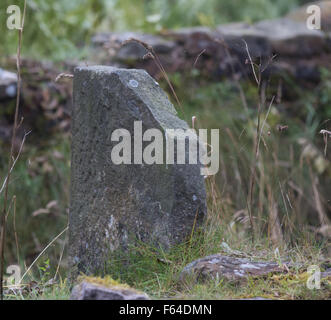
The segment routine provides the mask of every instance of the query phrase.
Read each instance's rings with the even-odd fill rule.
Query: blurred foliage
[[[26,145],[12,175],[11,182],[9,188],[11,208],[8,218],[8,227],[6,251],[6,257],[7,261],[14,262],[22,266],[31,264],[36,255],[58,234],[63,230],[68,223],[67,211],[69,199],[70,153],[70,142],[68,137],[63,136],[51,139],[46,146],[38,146]],[[47,252],[43,257],[43,259],[51,258],[52,273],[56,267],[53,262],[58,260],[63,246],[57,241]],[[0,173],[1,181],[6,175],[7,153],[7,149],[0,145],[1,150],[6,152],[0,154]],[[16,234],[18,239],[19,252],[17,252],[16,245]],[[14,195],[16,198],[16,205],[14,205]]]
[[[196,0],[171,0],[167,1],[159,0],[81,0],[70,1],[62,0],[54,1],[27,0],[26,22],[24,32],[23,53],[27,55],[38,58],[45,57],[57,60],[83,58],[85,52],[81,49],[88,41],[91,35],[98,30],[106,30],[110,31],[123,30],[154,32],[166,29],[201,25],[212,26],[233,21],[242,21],[253,22],[258,20],[272,18],[283,15],[288,11],[301,4],[303,0],[280,0],[276,1],[270,0],[210,0],[206,1]],[[12,0],[2,0],[0,4],[0,40],[2,44],[0,48],[0,55],[15,53],[17,42],[17,32],[6,28],[7,15],[6,10],[9,5],[14,4]],[[23,10],[23,0],[18,0],[14,2]]]
[[[316,94],[312,94],[309,90],[297,86],[298,98],[289,106],[287,102],[274,103],[267,116],[269,99],[260,114],[261,123],[267,117],[264,127],[262,140],[260,147],[260,156],[257,168],[257,180],[263,179],[263,183],[258,182],[254,199],[256,206],[252,215],[257,217],[262,216],[270,211],[270,200],[267,195],[271,192],[279,207],[279,213],[281,220],[286,219],[287,208],[282,198],[281,184],[291,200],[291,208],[289,212],[293,225],[299,226],[296,233],[290,228],[291,233],[288,237],[288,241],[294,240],[302,231],[303,226],[307,222],[315,226],[317,222],[317,207],[314,201],[313,184],[310,172],[319,180],[320,195],[325,201],[330,193],[330,179],[331,173],[329,148],[325,158],[323,154],[324,142],[318,131],[331,128],[328,116],[330,112],[331,93],[330,88],[331,75],[329,71],[323,70],[323,82],[315,89]],[[207,83],[196,71],[189,74],[173,73],[170,77],[182,106],[179,111],[181,117],[190,123],[193,115],[197,118],[198,128],[220,128],[220,171],[216,177],[217,185],[223,193],[223,198],[231,204],[232,208],[224,211],[235,211],[246,207],[248,184],[251,172],[251,164],[254,157],[254,143],[258,113],[256,107],[258,103],[258,88],[249,82],[240,82],[248,107],[246,111],[236,84],[229,80],[213,83]],[[289,186],[292,182],[299,187],[308,200],[299,200]],[[277,128],[279,124],[286,124],[289,128],[281,133]],[[289,231],[284,227],[284,235]],[[260,230],[263,230],[263,222]]]
[[[136,2],[140,9],[138,13],[142,16],[138,19],[126,21],[128,26],[134,26],[152,29],[151,26],[157,29],[168,28],[175,28],[201,25],[214,26],[218,24],[235,21],[244,21],[249,22],[276,17],[284,14],[289,10],[295,7],[299,3],[296,1],[281,0],[276,2],[272,0],[236,0],[228,1],[210,0],[206,1],[192,0],[171,0],[167,1],[157,0],[150,1],[138,0]],[[122,0],[117,3],[129,3],[132,1],[126,0]],[[139,21],[140,24],[132,25],[133,23]],[[126,12],[125,7],[121,9]]]
[[[76,47],[85,43],[90,35],[94,32],[106,15],[105,4],[104,0],[47,1],[39,0],[27,0],[26,14],[23,38],[23,51],[25,55],[29,55],[37,58],[44,57],[51,58],[55,60],[62,60],[65,58],[80,58],[84,53]],[[2,44],[0,48],[0,55],[7,54],[12,54],[16,52],[17,42],[17,32],[14,30],[8,30],[6,26],[7,16],[6,10],[9,5],[16,4],[20,6],[21,12],[23,14],[24,1],[1,0],[0,7],[0,41]]]
[[[331,119],[331,107],[330,109],[331,101],[331,71],[326,69],[322,69],[321,72],[322,76],[322,80],[320,86],[320,95],[316,95],[316,98],[318,98],[321,106],[322,119]]]

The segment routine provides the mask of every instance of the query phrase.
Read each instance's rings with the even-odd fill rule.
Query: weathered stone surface
[[[78,284],[73,288],[70,299],[73,300],[150,300],[147,294],[137,291],[131,288],[124,288],[117,286],[106,286],[98,284],[91,283],[83,280],[80,284]]]
[[[134,61],[141,60],[148,51],[140,44],[136,42],[132,42],[124,44],[124,42],[130,39],[136,39],[145,43],[153,47],[153,48],[157,54],[168,54],[175,47],[175,43],[158,36],[147,34],[143,34],[135,32],[126,32],[122,33],[101,33],[94,36],[92,40],[92,43],[97,46],[103,46],[109,49],[114,49],[114,54],[118,60],[127,62],[128,61]]]
[[[232,24],[221,25],[217,27],[217,31],[219,32],[219,36],[224,39],[228,47],[231,52],[240,56],[244,56],[247,60],[247,52],[246,43],[249,50],[249,52],[252,58],[261,57],[270,57],[272,53],[271,45],[268,39],[266,34],[262,31],[256,28],[252,25],[245,23],[230,23]]]
[[[188,279],[204,280],[210,278],[214,278],[218,277],[219,279],[224,278],[228,280],[242,280],[250,276],[257,277],[266,275],[270,273],[278,272],[282,272],[284,271],[277,263],[260,261],[260,262],[252,261],[246,258],[237,258],[216,254],[214,255],[208,256],[194,261],[186,266],[180,274],[180,280],[184,282]]]
[[[309,30],[306,24],[301,22],[297,22],[287,18],[282,18],[278,19],[261,21],[255,24],[254,28],[265,35],[265,36],[270,43],[273,51],[275,53],[282,56],[288,56],[305,57],[315,55],[324,52],[327,45],[327,42],[325,34],[319,30]]]
[[[164,133],[167,128],[188,128],[187,124],[177,117],[175,109],[155,80],[143,70],[131,70],[108,67],[96,66],[85,68],[76,68],[74,75],[74,100],[72,116],[72,158],[69,257],[71,269],[88,273],[101,271],[111,252],[115,249],[125,247],[137,238],[166,248],[183,240],[191,232],[195,219],[198,226],[202,221],[206,211],[204,178],[200,173],[200,165],[178,164],[171,165],[161,164],[125,164],[115,165],[111,160],[111,150],[118,142],[111,141],[111,135],[115,129],[123,128],[129,131],[133,137],[134,121],[142,120],[142,132],[149,128],[155,128]],[[130,146],[134,148],[134,140]]]
[[[272,299],[261,297],[255,297],[251,298],[247,298],[237,299],[238,300],[260,300],[258,301],[263,300],[272,300]]]
[[[16,96],[17,86],[17,76],[15,73],[11,72],[5,70],[0,68],[0,100],[17,97]]]
[[[321,10],[321,29],[326,32],[331,32],[331,1],[315,1],[307,4],[295,10],[294,10],[287,15],[287,17],[295,21],[306,23],[308,18],[308,17],[312,15],[311,13],[307,13],[307,7],[313,5],[318,6]]]
[[[208,27],[202,26],[197,26],[195,27],[187,27],[181,28],[174,30],[169,30],[165,32],[164,33],[165,36],[173,38],[175,40],[180,43],[186,41],[187,37],[188,37],[194,34],[203,34],[207,36],[212,39],[215,35],[215,31],[212,29]]]
[[[185,51],[194,55],[198,54],[203,50],[207,53],[214,55],[215,59],[219,59],[222,54],[219,54],[220,46],[215,44],[215,39],[220,39],[224,41],[232,55],[239,58],[240,62],[247,59],[247,45],[252,58],[262,57],[271,58],[274,53],[281,57],[284,56],[309,57],[313,55],[318,55],[327,50],[328,42],[326,35],[322,32],[318,30],[309,30],[304,22],[300,22],[287,18],[262,21],[255,24],[241,23],[242,22],[220,25],[214,30],[205,27],[180,29],[175,32],[170,32],[167,34],[174,37],[180,44],[184,44]]]
[[[329,268],[323,272],[321,272],[321,279],[328,278],[330,277],[331,279],[331,268]]]

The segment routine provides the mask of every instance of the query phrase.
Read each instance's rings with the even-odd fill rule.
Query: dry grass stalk
[[[179,107],[182,108],[179,100],[175,91],[167,74],[160,60],[152,46],[138,39],[134,38],[130,38],[122,43],[121,46],[123,46],[129,43],[134,42],[138,43],[139,44],[145,48],[148,52],[144,56],[143,58],[145,59],[149,58],[153,59],[155,63],[161,72],[170,88],[171,91],[174,96]]]
[[[321,129],[320,134],[323,134],[324,144],[325,145],[324,150],[324,156],[326,157],[327,152],[328,138],[329,137],[331,137],[331,131],[326,130],[322,130]]]
[[[273,245],[278,247],[284,243],[284,241],[281,227],[279,219],[278,207],[277,204],[274,199],[273,191],[272,191],[270,186],[268,186],[268,200],[269,208],[268,212],[269,216],[268,229],[268,233]]]
[[[55,82],[58,82],[63,79],[71,79],[75,76],[73,74],[61,73],[55,78]]]
[[[253,201],[254,188],[256,177],[256,168],[258,160],[259,154],[259,145],[260,141],[259,137],[263,134],[260,131],[260,121],[261,112],[264,100],[263,97],[265,97],[265,85],[262,85],[262,91],[261,88],[261,72],[259,72],[259,79],[257,77],[253,61],[249,52],[249,49],[245,41],[246,49],[250,63],[252,67],[253,73],[258,86],[258,90],[260,94],[258,105],[258,110],[257,121],[258,119],[256,130],[256,136],[254,142],[255,156],[253,160],[251,176],[250,177],[250,185],[248,198],[247,203],[247,207],[250,219],[251,228],[252,230],[253,240],[254,242],[254,225],[252,209]]]
[[[16,195],[14,195],[14,210],[13,227],[15,239],[16,248],[17,258],[17,259],[18,264],[20,260],[19,255],[19,245],[17,232],[16,225]]]
[[[20,285],[22,281],[29,272],[31,269],[39,259],[47,250],[63,233],[67,231],[69,227],[68,226],[54,238],[52,240],[40,253],[36,258],[26,270],[22,277],[21,278],[19,282]]]
[[[315,205],[316,205],[316,209],[318,213],[319,220],[321,227],[326,226],[330,226],[330,222],[326,213],[325,212],[321,199],[317,186],[318,178],[316,177],[312,177],[312,185],[314,197]]]
[[[194,65],[193,63],[193,67],[195,67],[199,59],[203,54],[206,50],[207,49],[203,49],[198,55],[196,59],[195,60]]]
[[[14,149],[17,131],[18,125],[18,117],[20,101],[21,81],[21,56],[22,36],[24,28],[24,22],[26,10],[26,0],[24,2],[23,16],[22,17],[21,26],[18,30],[18,43],[16,64],[17,66],[17,91],[15,113],[13,130],[11,142],[11,146],[8,164],[8,172],[7,176],[5,180],[4,193],[4,200],[1,219],[1,227],[0,250],[0,299],[3,300],[3,287],[4,265],[4,252],[6,232],[6,220],[7,212],[8,192],[11,173],[14,162]]]

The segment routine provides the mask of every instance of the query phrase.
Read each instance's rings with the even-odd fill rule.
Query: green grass
[[[301,267],[291,270],[291,274],[267,276],[260,279],[250,279],[246,282],[240,283],[228,281],[224,279],[212,279],[204,283],[192,281],[181,283],[178,278],[180,272],[186,264],[209,254],[222,253],[226,255],[232,255],[222,249],[221,245],[223,241],[231,245],[231,249],[238,250],[250,256],[253,260],[264,261],[277,261],[273,247],[267,239],[260,239],[253,243],[249,238],[243,239],[230,232],[225,222],[217,224],[213,221],[213,227],[207,228],[208,232],[194,235],[193,239],[185,244],[176,247],[166,253],[142,244],[131,249],[128,254],[114,255],[113,259],[109,264],[109,273],[113,278],[146,292],[154,299],[234,299],[256,297],[262,297],[276,299],[330,299],[330,282],[325,282],[321,289],[311,291],[306,288],[307,277],[306,273],[308,265],[325,263],[322,252],[323,246],[318,244],[305,246],[299,243],[296,249],[280,248],[281,261],[289,261]]]
[[[314,183],[318,183],[318,189],[323,202],[327,202],[331,189],[330,148],[325,158],[323,154],[324,142],[319,132],[327,123],[327,115],[324,101],[328,101],[328,81],[323,82],[314,95],[310,94],[299,88],[292,89],[298,91],[298,98],[294,103],[284,102],[278,103],[274,102],[268,114],[269,103],[273,94],[271,87],[267,92],[267,100],[259,115],[257,111],[258,97],[257,87],[247,82],[240,83],[249,109],[246,111],[236,84],[228,80],[215,83],[208,83],[198,75],[192,78],[192,74],[183,75],[175,74],[171,78],[180,101],[182,102],[182,108],[177,107],[181,115],[190,124],[192,116],[197,116],[197,128],[220,128],[220,171],[216,178],[217,189],[222,193],[222,200],[228,205],[223,210],[231,215],[240,210],[246,209],[251,167],[255,157],[254,146],[256,135],[257,119],[260,115],[260,123],[265,123],[260,146],[260,151],[256,169],[256,186],[254,196],[254,206],[252,214],[260,224],[259,230],[265,230],[271,197],[277,204],[280,218],[284,227],[284,231],[288,233],[288,242],[294,237],[300,237],[301,230],[307,224],[316,224],[318,215],[317,204],[313,190]],[[279,124],[289,126],[285,132],[280,132],[276,129]],[[306,197],[299,199],[298,190]],[[311,104],[311,108],[304,108],[304,104]],[[323,100],[317,98],[324,95]],[[293,190],[294,186],[298,186],[297,190]]]
[[[303,235],[295,248],[279,247],[279,256],[275,255],[274,248],[268,239],[258,239],[253,243],[250,238],[243,238],[232,232],[225,218],[221,220],[217,216],[217,224],[214,217],[208,217],[206,227],[203,232],[196,232],[186,243],[173,247],[168,253],[142,243],[130,248],[127,253],[115,252],[107,267],[107,274],[121,283],[125,283],[137,289],[148,293],[152,299],[243,299],[257,297],[272,299],[331,299],[331,279],[322,280],[321,289],[308,290],[306,285],[308,266],[316,264],[330,267],[330,262],[326,262],[323,253],[324,246],[310,240],[308,233]],[[209,254],[222,253],[226,255],[231,255],[220,246],[222,242],[228,243],[232,249],[240,251],[254,260],[261,261],[290,261],[294,266],[290,273],[270,275],[259,279],[250,278],[246,281],[241,283],[220,279],[214,279],[204,282],[187,281],[183,283],[179,282],[178,277],[180,272],[185,265],[193,260]],[[51,286],[39,281],[37,288],[33,288],[22,296],[15,294],[5,297],[9,299],[67,299],[70,295],[69,285],[64,281]]]

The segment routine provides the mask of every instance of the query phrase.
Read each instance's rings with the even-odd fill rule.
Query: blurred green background
[[[240,21],[253,22],[259,20],[273,18],[280,16],[299,5],[308,2],[307,0],[230,0],[209,0],[205,1],[197,0],[77,0],[70,1],[66,0],[49,1],[36,0],[27,0],[27,22],[24,32],[24,54],[36,58],[45,58],[54,60],[71,59],[76,59],[84,56],[84,50],[78,50],[77,46],[81,47],[89,41],[90,36],[98,30],[117,31],[129,30],[134,31],[157,32],[161,30],[200,25],[211,26],[234,21]],[[23,0],[2,0],[0,4],[0,55],[14,53],[16,49],[16,42],[17,33],[7,29],[5,22],[7,18],[6,9],[10,4],[16,4],[23,8]]]

